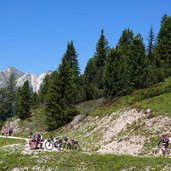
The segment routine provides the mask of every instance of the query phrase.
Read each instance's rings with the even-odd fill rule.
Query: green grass
[[[20,137],[24,137],[28,138],[30,133],[31,132],[35,132],[35,133],[39,131],[43,131],[44,132],[47,126],[46,125],[44,109],[44,106],[40,106],[39,108],[35,109],[32,110],[32,115],[31,117],[21,121],[19,124],[20,129],[20,133],[15,134],[15,135]]]
[[[149,108],[153,111],[154,115],[161,115],[159,114],[171,116],[171,93],[166,93],[164,94],[163,94],[159,96],[144,100],[138,103],[137,106],[143,108]]]
[[[46,170],[50,169],[54,171],[75,171],[79,170],[84,171],[82,170],[89,171],[120,171],[118,170],[133,168],[129,170],[139,171],[143,171],[148,167],[152,170],[159,171],[167,166],[167,167],[171,168],[171,161],[169,158],[161,157],[137,157],[122,155],[110,155],[90,154],[74,152],[43,152],[39,153],[36,155],[23,155],[17,152],[13,154],[9,153],[5,153],[2,151],[0,151],[0,165],[1,171],[6,171],[11,170],[14,168],[28,168],[26,169],[31,170],[35,167],[36,167],[42,171],[46,171]],[[17,163],[16,161],[17,158]]]
[[[92,115],[99,115],[101,116],[109,114],[118,110],[120,110],[126,107],[137,107],[150,108],[156,105],[154,109],[157,109],[154,111],[158,112],[157,111],[161,112],[160,114],[166,113],[171,111],[170,103],[168,103],[170,99],[171,85],[171,77],[168,78],[164,80],[166,81],[159,83],[148,88],[144,89],[137,90],[132,93],[129,95],[122,97],[114,102],[106,104],[98,108],[91,112],[89,113]],[[149,99],[146,104],[148,103],[149,104],[145,106],[145,103],[140,103],[145,100],[146,100]],[[153,98],[159,99],[156,101],[149,100]],[[160,96],[164,98],[164,101],[161,100],[163,99],[158,96]],[[163,106],[159,105],[163,102],[164,102]],[[167,95],[166,96],[166,97],[163,96]],[[139,104],[141,105],[136,105]],[[158,109],[161,108],[160,110]]]
[[[5,145],[18,144],[24,144],[25,142],[25,140],[14,139],[8,138],[0,138],[0,147],[7,146]]]
[[[12,169],[17,167],[18,168],[29,167],[31,171],[32,166],[34,166],[36,161],[31,159],[29,155],[22,155],[18,152],[14,153],[9,153],[2,151],[0,151],[0,170],[3,171],[11,171]]]

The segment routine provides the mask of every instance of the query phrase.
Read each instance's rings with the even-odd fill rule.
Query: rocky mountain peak
[[[6,86],[5,85],[7,82],[11,74],[13,74],[15,76],[16,80],[16,85],[18,86],[22,86],[26,80],[28,80],[30,85],[30,88],[31,86],[34,92],[38,92],[41,85],[46,75],[51,73],[51,71],[46,72],[41,74],[37,76],[29,72],[25,73],[22,72],[13,67],[8,67],[8,68],[2,71],[0,71],[0,87]]]

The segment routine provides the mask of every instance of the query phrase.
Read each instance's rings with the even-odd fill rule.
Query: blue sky
[[[0,71],[10,66],[13,66],[24,72],[31,72],[35,74],[39,74],[49,70],[55,70],[61,62],[61,59],[66,50],[67,41],[73,40],[78,55],[79,65],[83,73],[83,71],[89,58],[92,57],[95,52],[96,44],[99,38],[101,29],[104,29],[105,35],[109,43],[109,47],[115,47],[123,30],[126,28],[132,29],[135,34],[141,33],[144,39],[144,43],[146,44],[149,31],[151,25],[153,26],[155,34],[157,35],[160,25],[161,18],[165,13],[171,15],[171,0],[0,0]]]

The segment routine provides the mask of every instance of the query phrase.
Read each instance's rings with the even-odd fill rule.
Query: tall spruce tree
[[[122,33],[122,34],[116,47],[117,51],[119,51],[122,55],[123,56],[128,56],[129,52],[129,49],[131,44],[133,40],[133,31],[129,29],[125,29]]]
[[[14,74],[11,74],[8,81],[7,82],[5,89],[6,95],[6,103],[8,111],[6,114],[7,115],[10,117],[14,117],[15,113],[15,106],[16,90],[16,80]]]
[[[167,14],[164,14],[161,19],[161,27],[162,25],[166,20],[168,18]]]
[[[103,80],[104,68],[107,57],[107,56],[109,49],[108,43],[107,39],[106,39],[104,34],[104,30],[102,28],[100,37],[96,45],[96,51],[95,55],[97,59],[96,70],[97,68],[97,73],[94,79],[95,79],[95,80],[97,84],[97,88],[102,89],[103,89],[104,82]]]
[[[86,99],[87,100],[97,99],[98,98],[103,96],[104,90],[104,73],[105,65],[107,57],[108,51],[109,53],[109,48],[108,43],[104,35],[104,31],[102,30],[101,29],[101,34],[99,39],[97,42],[96,47],[96,51],[93,57],[89,59],[88,63],[87,63],[83,77],[84,79],[84,88]]]
[[[131,43],[132,45],[134,35],[132,30],[128,29],[125,29],[122,33],[122,34],[116,47],[116,50],[120,57],[119,63],[118,73],[120,78],[120,82],[119,80],[118,85],[123,90],[120,90],[120,93],[118,92],[120,95],[124,95],[129,93],[134,89],[133,84],[131,81],[131,71],[132,69],[130,61],[130,57]]]
[[[3,121],[4,121],[10,116],[7,115],[8,111],[8,109],[6,103],[6,93],[5,88],[0,88],[0,122]]]
[[[40,104],[44,104],[46,99],[47,91],[48,93],[48,88],[50,83],[51,75],[46,75],[44,79],[43,78],[43,83],[41,84],[40,89],[38,93],[38,103]]]
[[[25,119],[29,117],[30,117],[31,113],[31,91],[29,86],[29,82],[27,81],[25,81],[22,87],[18,89],[16,103],[16,113],[19,117],[21,119]]]
[[[160,56],[156,54],[156,45],[155,38],[152,26],[151,26],[148,38],[147,53],[148,60],[147,73],[148,77],[147,75],[147,86],[149,86],[161,81],[162,70],[160,69],[161,65],[161,61],[159,57]]]
[[[9,118],[14,116],[15,114],[15,105],[16,89],[16,85],[15,78],[13,74],[11,74],[7,82],[6,86],[0,89],[0,121],[4,121]]]
[[[108,55],[105,68],[104,79],[105,94],[108,98],[109,96],[114,97],[118,95],[118,89],[121,87],[118,87],[118,82],[120,81],[119,78],[119,74],[120,60],[121,60],[119,55],[118,54],[116,50],[112,49],[111,49]]]
[[[147,76],[148,62],[145,53],[145,47],[143,41],[143,40],[140,34],[137,34],[133,39],[132,43],[130,47],[129,56],[129,61],[128,65],[132,66],[131,67],[131,81],[134,85],[135,89],[137,89],[147,87],[147,81],[146,83]]]
[[[161,27],[158,34],[156,48],[156,56],[158,56],[158,58],[162,61],[160,65],[160,69],[161,68],[165,69],[166,76],[171,75],[171,68],[170,70],[171,66],[171,17],[169,16],[170,17],[165,17],[162,21]]]
[[[96,77],[98,72],[97,65],[97,57],[95,56],[91,58],[90,58],[85,69],[83,76],[84,84],[85,100],[90,100],[95,99],[101,96],[101,93],[97,87]]]
[[[150,61],[151,62],[149,63],[154,65],[155,62],[154,59],[155,61],[154,56],[154,50],[155,42],[155,38],[153,30],[153,27],[151,26],[148,39],[147,54],[148,57]]]
[[[106,39],[104,34],[104,30],[102,28],[100,37],[96,45],[96,51],[95,55],[97,56],[97,67],[99,68],[104,67],[107,56],[107,55],[109,48],[107,39]]]
[[[21,91],[21,87],[18,87],[16,95],[16,99],[15,108],[15,115],[19,116],[20,110],[20,105]]]
[[[68,41],[66,53],[64,55],[64,59],[65,57],[68,63],[72,74],[73,88],[74,93],[73,96],[75,99],[75,103],[82,101],[83,92],[82,91],[82,87],[80,85],[80,70],[77,57],[78,57],[78,56],[75,49],[73,42],[73,41],[69,42]]]
[[[51,78],[48,90],[48,92],[46,100],[46,113],[48,129],[51,130],[53,130],[62,126],[71,121],[73,118],[77,113],[77,112],[74,106],[73,107],[74,100],[73,93],[73,86],[72,73],[69,65],[67,60],[64,55],[62,62],[62,63],[59,67],[58,71],[56,71],[52,74],[52,78]]]
[[[107,58],[107,60],[105,68],[105,75],[104,73],[105,79],[105,95],[108,97],[116,97],[128,94],[132,91],[132,87],[128,76],[129,69],[128,71],[128,64],[121,55],[120,52],[115,49],[111,49]]]

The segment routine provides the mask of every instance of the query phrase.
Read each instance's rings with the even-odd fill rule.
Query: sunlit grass
[[[18,144],[24,144],[25,142],[25,140],[18,139],[4,138],[0,138],[0,147],[7,146],[5,145]]]

